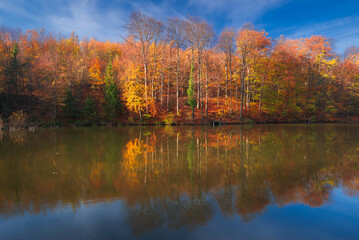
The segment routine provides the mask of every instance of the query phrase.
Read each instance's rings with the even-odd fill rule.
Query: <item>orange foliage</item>
[[[181,47],[175,46],[176,39],[161,41],[164,34],[161,23],[142,14],[133,14],[131,19],[133,26],[137,26],[146,32],[146,39],[140,39],[134,28],[128,33],[130,37],[123,42],[98,41],[94,39],[80,39],[73,33],[68,37],[58,37],[41,29],[28,30],[24,33],[9,29],[3,29],[0,33],[0,93],[10,97],[5,108],[13,111],[1,113],[7,117],[17,110],[26,109],[38,118],[47,120],[65,117],[61,111],[67,91],[72,91],[78,108],[84,108],[86,98],[93,97],[97,105],[98,117],[106,116],[104,86],[105,69],[110,61],[113,66],[113,76],[123,107],[117,121],[137,121],[138,117],[152,123],[164,121],[166,117],[175,113],[173,122],[193,123],[187,97],[188,82],[192,63],[194,67],[194,87],[197,103],[195,111],[195,123],[219,120],[230,122],[248,121],[253,120],[259,122],[295,122],[307,120],[320,121],[333,121],[344,116],[351,117],[359,114],[359,50],[354,47],[347,50],[344,61],[333,52],[331,42],[324,36],[314,36],[298,39],[287,39],[282,36],[278,39],[271,39],[264,30],[256,30],[253,26],[247,25],[238,30],[224,29],[216,46],[210,44],[213,37],[210,26],[203,20],[192,18],[187,22],[176,19],[176,25],[187,38],[182,40],[188,43]],[[23,96],[23,102],[15,102],[16,96]],[[140,16],[143,22],[136,22]]]

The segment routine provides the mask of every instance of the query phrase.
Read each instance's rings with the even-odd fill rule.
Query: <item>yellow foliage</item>
[[[139,156],[141,156],[145,150],[142,143],[140,142],[138,138],[137,138],[132,141],[129,141],[126,145],[126,149],[123,155],[124,160],[122,164],[122,167],[128,178],[129,179],[130,179],[132,183],[138,183],[138,172],[140,168],[140,160]]]
[[[9,121],[9,125],[11,130],[20,129],[22,129],[26,127],[27,121],[27,114],[25,113],[21,110],[22,111],[15,112],[10,116]]]
[[[91,61],[89,71],[91,77],[94,81],[93,82],[94,85],[100,85],[104,84],[104,80],[102,74],[102,65],[99,60],[100,59],[96,58]]]
[[[124,85],[125,89],[127,89],[128,90],[123,93],[123,97],[125,101],[125,103],[129,110],[134,112],[138,112],[143,110],[145,106],[144,87],[144,85],[140,83],[139,79],[140,73],[141,75],[140,68],[140,67],[133,65],[135,64],[130,64],[130,66],[126,69]]]
[[[334,58],[331,60],[325,60],[325,59],[322,61],[330,67],[332,67],[336,65],[337,64],[337,60],[338,59]]]

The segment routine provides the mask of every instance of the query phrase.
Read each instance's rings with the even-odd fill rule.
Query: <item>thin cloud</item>
[[[50,31],[59,32],[66,35],[73,31],[81,37],[95,38],[102,40],[120,41],[126,36],[124,26],[130,14],[133,10],[139,10],[148,15],[164,20],[168,17],[173,16],[182,16],[179,12],[172,7],[173,0],[165,0],[156,4],[150,1],[143,0],[137,1],[116,0],[116,1],[101,2],[100,0],[55,0],[51,1],[39,0],[1,0],[3,1],[0,5],[0,11],[1,11],[26,20],[23,22],[32,22],[31,26],[42,27]],[[6,22],[0,15],[0,22],[6,24]],[[37,12],[31,11],[29,9],[36,9]],[[29,27],[29,24],[24,24],[23,26]]]
[[[97,1],[76,1],[74,2],[67,2],[67,4],[63,4],[57,12],[49,14],[45,17],[48,21],[49,26],[55,31],[67,33],[74,31],[82,37],[94,37],[99,38],[102,40],[117,40],[120,38],[123,25],[128,13],[119,9],[102,9],[100,12],[97,7]]]
[[[310,24],[296,29],[287,29],[284,33],[288,33],[289,38],[294,38],[309,37],[313,35],[322,35],[335,40],[336,42],[335,46],[338,52],[344,52],[345,48],[351,45],[359,45],[359,15],[358,15],[339,18],[333,20]]]
[[[37,21],[39,20],[39,16],[38,16],[32,12],[29,11],[35,3],[33,1],[19,0],[1,0],[0,7],[0,11],[1,11],[19,16],[23,18],[26,18],[32,21]],[[6,19],[2,19],[2,21],[6,23]],[[1,20],[1,15],[0,18]]]
[[[290,1],[288,0],[242,0],[238,1],[234,0],[189,0],[187,6],[192,7],[199,9],[203,13],[207,15],[225,14],[226,17],[229,24],[234,25],[232,24],[238,25],[238,23],[242,24],[244,22],[254,21],[263,14],[273,8],[278,7]]]
[[[176,17],[186,18],[189,14],[199,16],[209,21],[218,32],[225,27],[240,28],[244,22],[252,22],[258,26],[271,29],[269,33],[278,36],[282,34],[291,38],[306,37],[313,35],[323,35],[337,40],[337,50],[341,52],[348,46],[359,44],[359,15],[338,18],[327,22],[328,16],[322,16],[322,22],[310,23],[310,14],[299,26],[295,20],[290,27],[286,22],[279,22],[280,28],[272,25],[270,20],[266,22],[261,21],[271,10],[285,8],[295,0],[186,0],[182,2],[171,0],[161,0],[154,2],[150,0],[111,0],[105,1],[99,0],[0,0],[0,23],[5,26],[29,29],[37,27],[67,35],[73,31],[81,37],[96,38],[100,40],[122,41],[126,36],[125,24],[132,10],[140,10],[144,13],[163,21],[168,17]],[[275,15],[275,21],[282,17]],[[294,8],[289,8],[291,12]]]

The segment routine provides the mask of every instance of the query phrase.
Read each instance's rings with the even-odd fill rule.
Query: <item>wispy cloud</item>
[[[163,20],[168,17],[178,16],[179,17],[183,15],[180,10],[176,9],[174,0],[163,0],[160,2],[153,3],[152,1],[141,0],[139,1],[131,1],[131,6],[133,10],[139,10],[145,14],[158,18]]]
[[[164,19],[170,16],[180,16],[180,13],[174,9],[171,5],[172,0],[166,0],[155,4],[150,1],[143,0],[137,1],[115,0],[117,1],[83,0],[54,0],[50,1],[40,0],[1,0],[0,11],[16,16],[21,17],[26,22],[32,22],[34,26],[43,27],[48,30],[68,34],[74,31],[81,37],[94,37],[101,40],[110,40],[114,41],[121,40],[125,37],[125,31],[123,27],[128,18],[129,14],[134,10],[140,10],[146,14],[159,18]],[[6,24],[5,18],[0,17],[0,23]],[[37,11],[30,11],[33,9]]]
[[[268,11],[272,9],[280,6],[290,1],[291,0],[227,0],[189,0],[187,5],[195,7],[200,10],[203,14],[210,15],[222,14],[225,16],[227,24],[235,27],[241,25],[246,22],[250,22],[254,21],[263,14]]]
[[[23,17],[33,21],[37,21],[39,19],[34,12],[28,11],[30,10],[33,3],[32,1],[20,0],[1,0],[0,6],[0,10],[7,13]],[[6,19],[1,19],[5,22]]]
[[[55,31],[58,32],[68,33],[74,31],[81,36],[96,37],[102,40],[117,40],[121,37],[122,27],[126,20],[128,15],[127,11],[118,8],[114,9],[109,8],[99,10],[97,6],[98,1],[90,0],[84,0],[80,1],[64,1],[67,3],[57,6],[58,10],[50,13],[45,16],[48,22],[49,27]]]
[[[310,5],[312,0],[193,0],[176,1],[172,0],[42,0],[0,0],[0,24],[12,27],[21,27],[25,29],[43,27],[49,31],[60,32],[66,35],[74,31],[81,37],[94,37],[100,40],[120,41],[127,36],[124,27],[130,13],[134,10],[140,10],[144,13],[162,20],[172,16],[185,17],[189,14],[199,16],[204,18],[214,25],[215,30],[219,31],[224,27],[240,28],[244,22],[252,22],[258,26],[265,27],[275,36],[283,34],[292,38],[305,37],[312,35],[323,35],[335,39],[338,52],[344,51],[345,47],[355,44],[359,45],[359,15],[346,16],[343,10],[348,10],[349,2],[343,7],[342,11],[333,12],[329,14],[323,13],[312,8],[304,11],[308,6],[324,8],[319,4]],[[301,14],[295,14],[292,18],[291,13],[296,13],[298,6],[302,9]],[[337,14],[334,20],[330,18],[333,14]],[[263,22],[264,17],[267,21]]]
[[[155,3],[149,0],[138,0],[134,1],[118,0],[107,1],[95,0],[54,0],[50,1],[42,0],[1,0],[0,10],[23,19],[28,22],[32,22],[34,26],[43,27],[50,30],[67,34],[74,31],[81,36],[96,37],[100,39],[105,39],[116,40],[125,36],[123,26],[127,19],[129,14],[134,10],[140,10],[144,13],[163,20],[172,16],[185,17],[189,14],[195,15],[199,15],[206,18],[212,23],[216,22],[219,14],[222,15],[223,24],[226,26],[237,27],[246,22],[253,21],[267,11],[289,1],[290,0],[214,0],[190,0],[179,3],[174,0],[162,0]],[[0,17],[0,22],[7,22]]]
[[[355,16],[350,16],[322,22],[309,24],[298,28],[288,28],[281,31],[290,38],[310,37],[312,35],[322,35],[327,37],[333,39],[335,43],[335,47],[338,52],[343,52],[346,47],[353,45],[359,45],[359,15],[353,15]]]

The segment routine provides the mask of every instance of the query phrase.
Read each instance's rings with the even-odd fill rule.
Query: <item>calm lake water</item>
[[[41,130],[33,132],[18,132],[0,136],[0,239],[207,239],[359,239],[359,125],[267,125],[211,127],[207,126],[94,128]]]

